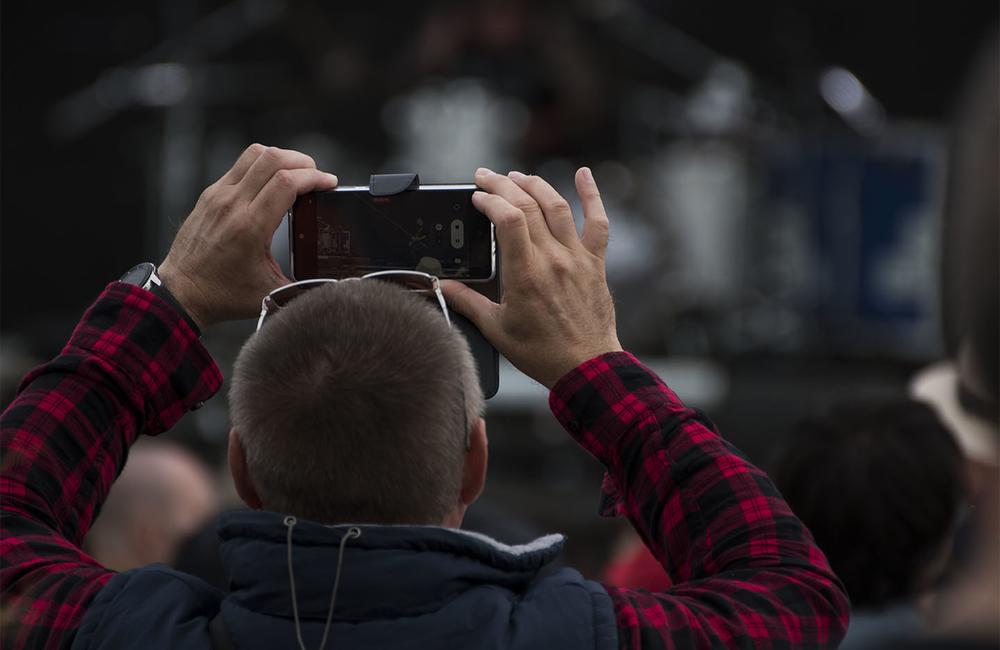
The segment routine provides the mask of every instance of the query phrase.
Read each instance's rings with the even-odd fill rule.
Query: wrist
[[[176,271],[166,260],[159,268],[159,275],[162,287],[173,299],[173,300],[195,325],[199,333],[210,323],[205,317],[197,299],[198,291],[183,273]]]
[[[545,387],[551,389],[560,382],[562,378],[572,373],[586,363],[605,354],[624,351],[621,346],[616,340],[614,343],[576,351],[567,357],[557,367],[555,363],[551,367],[553,373],[543,377],[536,377]]]
[[[194,331],[196,335],[200,338],[202,333],[202,329],[198,320],[183,306],[166,286],[162,282],[157,284],[153,284],[147,289],[152,293],[172,306],[177,313],[183,318]]]

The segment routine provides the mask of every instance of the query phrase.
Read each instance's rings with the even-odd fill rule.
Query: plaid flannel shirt
[[[719,437],[707,420],[686,406],[652,373],[627,353],[612,353],[588,361],[561,379],[549,395],[552,411],[573,437],[607,467],[603,513],[627,515],[676,584],[662,594],[607,587],[615,608],[621,648],[688,648],[731,647],[764,648],[835,647],[846,629],[849,605],[843,590],[804,526],[794,517],[768,478]],[[221,374],[195,333],[175,309],[145,290],[113,282],[83,317],[60,356],[26,376],[18,396],[2,416],[2,473],[0,477],[0,566],[2,647],[68,648],[93,598],[113,575],[79,548],[138,434],[158,434],[213,395],[221,385]]]

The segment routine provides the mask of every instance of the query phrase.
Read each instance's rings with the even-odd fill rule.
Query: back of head
[[[265,508],[328,523],[439,524],[459,500],[467,433],[482,409],[482,396],[474,362],[462,334],[448,326],[439,309],[424,298],[383,282],[367,280],[336,283],[309,291],[272,316],[241,350],[235,365],[230,394],[231,418],[243,444],[250,478]]]
[[[842,579],[855,607],[876,609],[917,596],[940,573],[962,494],[961,455],[953,439],[930,408],[912,400],[901,399],[888,401],[843,403],[824,417],[802,421],[780,456],[774,472],[774,480],[795,513],[808,525],[837,575]]]

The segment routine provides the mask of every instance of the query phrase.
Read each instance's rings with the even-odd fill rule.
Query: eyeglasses
[[[437,277],[419,271],[387,270],[370,273],[356,278],[346,278],[342,280],[327,278],[304,280],[287,284],[272,291],[264,297],[256,330],[260,330],[266,318],[283,308],[307,291],[327,284],[357,280],[372,279],[392,283],[407,291],[429,295],[434,294],[447,323],[451,325],[450,315]]]

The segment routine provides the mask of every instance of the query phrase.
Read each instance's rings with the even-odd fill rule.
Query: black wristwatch
[[[143,262],[133,267],[122,276],[119,281],[123,283],[134,285],[149,291],[171,304],[188,323],[200,338],[201,330],[185,309],[162,283],[162,281],[157,274],[157,268],[153,263]]]

